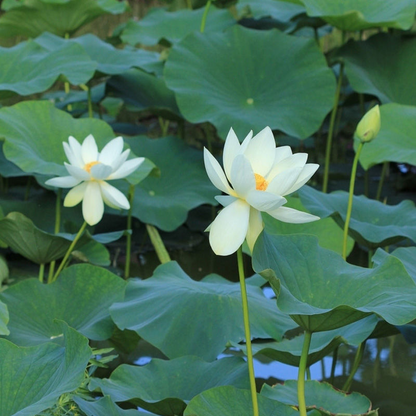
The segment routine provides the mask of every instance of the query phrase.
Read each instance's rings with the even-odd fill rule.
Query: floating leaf
[[[250,14],[256,19],[267,17],[270,17],[280,22],[286,23],[296,16],[305,12],[305,9],[302,5],[284,1],[268,0],[263,0],[259,2],[255,0],[239,0],[236,6],[238,11],[241,13],[249,6]]]
[[[95,266],[87,265],[76,265],[65,269],[54,283],[47,285],[41,284],[37,279],[28,279],[12,286],[0,294],[0,300],[8,305],[10,316],[9,328],[11,333],[7,339],[19,345],[30,346],[49,341],[59,334],[54,323],[55,319],[62,320],[88,338],[95,340],[104,340],[110,338],[115,327],[109,315],[108,309],[110,305],[123,299],[125,282],[117,276],[106,270]]]
[[[9,331],[7,327],[7,325],[9,321],[9,315],[7,305],[0,301],[0,335],[9,335]]]
[[[389,27],[407,30],[412,26],[416,9],[415,3],[411,0],[405,0],[401,1],[393,0],[347,0],[339,1],[317,0],[302,0],[306,8],[307,14],[314,17],[320,17],[330,24],[344,31],[358,31],[376,27]]]
[[[371,249],[385,246],[396,243],[406,238],[416,241],[416,209],[414,203],[408,200],[404,201],[397,205],[387,205],[375,200],[369,199],[362,195],[353,197],[353,201],[351,218],[349,226],[349,234],[359,243]],[[336,191],[329,194],[325,194],[305,185],[299,192],[300,197],[302,202],[311,213],[320,216],[321,218],[332,216],[342,229],[344,227],[346,214],[348,203],[348,193],[343,191]]]
[[[376,140],[366,144],[363,148],[359,160],[365,171],[374,165],[388,161],[416,165],[416,141],[415,137],[412,133],[416,130],[416,107],[390,103],[380,107],[382,126]],[[353,146],[357,148],[358,144],[356,141]]]
[[[344,344],[357,346],[368,338],[372,333],[378,321],[376,315],[372,315],[348,325],[334,330],[315,333],[312,336],[307,365],[310,366],[334,351],[340,344]],[[253,354],[260,354],[276,361],[282,362],[286,364],[299,367],[299,364],[305,335],[301,334],[293,338],[289,339],[286,338],[279,342],[272,341],[256,342],[252,344],[253,350]],[[244,351],[246,350],[244,346],[233,344],[236,347],[240,348]]]
[[[133,208],[133,215],[145,223],[152,224],[165,231],[173,231],[186,221],[187,215],[190,210],[202,204],[215,204],[214,196],[219,193],[209,181],[202,163],[203,157],[201,152],[186,145],[178,138],[170,137],[154,140],[141,136],[129,139],[130,147],[134,153],[152,160],[160,171],[160,177],[149,176],[135,188]]]
[[[364,396],[358,393],[345,393],[336,389],[327,383],[314,380],[307,380],[305,383],[305,398],[307,409],[319,409],[320,414],[328,416],[358,416],[378,416],[377,410],[372,410],[370,400]],[[273,387],[266,385],[261,389],[261,394],[282,403],[298,406],[297,380],[289,380],[281,384],[277,384]]]
[[[114,0],[83,0],[57,1],[31,0],[23,3],[18,7],[14,7],[1,16],[0,21],[0,37],[23,36],[33,38],[45,32],[50,32],[63,37],[67,34],[72,34],[79,28],[85,24],[104,14],[119,14],[124,12],[127,6],[127,2]]]
[[[150,111],[167,119],[177,121],[182,119],[181,114],[176,102],[175,96],[171,90],[167,87],[164,79],[155,76],[139,70],[133,69],[121,75],[113,76],[107,83],[113,93],[122,99],[129,106],[129,110],[134,111]]]
[[[332,330],[356,321],[372,313],[376,313],[389,323],[395,325],[403,325],[416,318],[416,286],[399,260],[391,257],[374,269],[363,268],[346,263],[338,253],[320,247],[315,237],[303,235],[281,236],[270,236],[263,232],[257,240],[253,255],[253,269],[259,272],[270,268],[276,276],[269,274],[268,276],[274,290],[278,292],[277,305],[282,312],[288,314],[303,328],[313,332]]]
[[[393,102],[408,105],[416,105],[416,76],[411,69],[416,65],[416,39],[392,36],[387,34],[378,34],[363,42],[350,41],[338,51],[337,55],[342,58],[345,63],[346,73],[353,89],[358,92],[375,95],[383,103]],[[384,121],[382,117],[382,127],[384,130]],[[403,3],[392,0],[398,5]]]
[[[101,379],[95,378],[91,379],[90,388],[92,390],[99,388],[105,395],[109,395],[115,402],[129,401],[146,410],[165,416],[181,415],[186,407],[186,402],[207,389],[218,386],[231,385],[242,388],[248,388],[249,384],[246,361],[239,357],[233,357],[225,358],[208,363],[196,357],[184,356],[170,361],[154,359],[148,364],[141,367],[123,364],[114,371],[109,379]]]
[[[240,288],[238,283],[232,283],[217,275],[209,275],[199,282],[193,280],[183,272],[176,262],[170,262],[157,268],[152,278],[144,280],[130,280],[126,289],[126,296],[123,302],[114,304],[110,309],[112,318],[119,328],[134,330],[143,338],[158,348],[171,359],[185,355],[194,355],[213,361],[225,348],[227,341],[240,342],[244,337],[244,332]],[[278,311],[273,300],[266,299],[260,288],[249,284],[247,289],[250,306],[251,332],[253,337],[280,339],[287,330],[295,326],[291,319]]]
[[[224,386],[210,389],[203,392],[192,399],[184,412],[184,416],[211,416],[215,415],[228,416],[251,416],[253,412],[251,394],[249,390],[240,390],[231,386]],[[298,416],[299,412],[291,407],[257,394],[259,413],[263,416]]]
[[[32,41],[27,41],[10,48],[4,48],[0,47],[0,65],[3,69],[0,73],[0,97],[3,98],[14,94],[27,95],[45,91],[51,87],[61,74],[64,75],[69,82],[75,85],[85,83],[92,78],[97,64],[91,60],[81,46],[74,44],[65,44],[51,52]]]
[[[33,347],[19,347],[4,339],[0,339],[0,398],[0,415],[5,416],[33,416],[54,405],[62,394],[71,392],[79,387],[84,378],[85,369],[92,352],[88,345],[88,340],[73,329],[61,322],[57,327],[61,335],[56,341],[63,340],[62,346],[52,342]]]
[[[146,45],[154,45],[158,43],[162,40],[172,43],[176,43],[192,32],[199,31],[204,12],[204,8],[193,10],[186,9],[173,12],[169,12],[162,8],[152,8],[146,16],[139,21],[129,20],[120,38],[125,42],[133,46],[139,43]],[[207,16],[205,32],[218,32],[237,23],[228,10],[219,10],[214,7],[211,7]]]
[[[232,125],[239,138],[245,137],[250,130],[259,131],[267,125],[299,138],[304,139],[317,130],[332,106],[335,89],[335,78],[314,40],[290,36],[277,31],[257,31],[235,26],[223,33],[192,33],[172,48],[165,69],[166,84],[175,92],[179,108],[186,119],[194,123],[211,122],[218,130],[220,137],[224,138]]]
[[[334,251],[342,255],[343,243],[343,231],[335,222],[332,218],[323,218],[317,221],[301,224],[290,224],[279,221],[266,214],[263,214],[263,219],[265,223],[265,228],[267,233],[280,235],[293,234],[309,234],[318,237],[320,246]],[[299,198],[293,197],[287,197],[288,202],[285,206],[302,211],[307,211],[303,206]],[[350,237],[348,237],[347,250],[347,255],[351,252],[354,245],[354,240]]]

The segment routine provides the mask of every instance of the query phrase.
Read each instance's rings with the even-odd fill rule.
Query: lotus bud
[[[380,121],[380,114],[379,105],[376,105],[364,115],[358,124],[356,129],[355,136],[363,143],[370,142],[375,139],[380,129],[381,122]]]

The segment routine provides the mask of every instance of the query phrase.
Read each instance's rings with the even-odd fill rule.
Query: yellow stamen
[[[255,178],[256,186],[256,190],[264,191],[266,190],[268,186],[268,182],[266,180],[262,175],[256,173],[254,174]]]
[[[100,164],[99,163],[101,162],[95,161],[91,161],[93,162],[90,162],[86,164],[85,164],[84,168],[89,174],[91,169],[94,165]]]

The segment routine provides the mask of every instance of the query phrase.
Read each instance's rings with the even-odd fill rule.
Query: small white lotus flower
[[[267,127],[254,137],[251,131],[241,145],[234,131],[230,129],[225,142],[223,154],[224,172],[216,160],[208,150],[204,148],[204,160],[207,173],[212,183],[220,190],[227,194],[216,197],[217,201],[225,207],[218,215],[209,228],[209,241],[214,252],[218,255],[229,255],[237,251],[246,238],[251,252],[257,238],[264,227],[260,212],[265,212],[278,220],[289,223],[305,223],[318,220],[319,217],[283,206],[288,201],[283,197],[297,190],[306,183],[317,170],[319,165],[306,163],[308,155],[304,153],[293,154],[289,146],[276,147],[274,137],[271,128]]]
[[[123,137],[118,137],[112,140],[99,152],[94,137],[90,134],[81,145],[74,137],[70,136],[67,143],[63,142],[64,151],[70,163],[64,163],[70,176],[59,177],[47,180],[47,185],[63,188],[73,188],[68,193],[64,201],[64,206],[69,207],[75,206],[82,201],[82,210],[85,221],[90,225],[95,225],[101,220],[104,212],[104,203],[113,208],[130,209],[130,204],[126,197],[116,188],[105,181],[124,178],[137,169],[144,160],[144,157],[127,160],[130,150],[123,151]]]

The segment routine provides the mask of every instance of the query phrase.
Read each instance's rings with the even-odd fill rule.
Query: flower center
[[[95,161],[91,161],[93,162],[88,162],[90,163],[85,164],[84,168],[89,174],[90,172],[92,167],[95,165],[99,164],[101,162]]]
[[[256,186],[256,190],[264,191],[266,190],[268,186],[268,182],[266,180],[262,175],[256,173],[254,174],[255,178]]]

